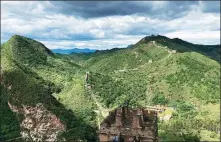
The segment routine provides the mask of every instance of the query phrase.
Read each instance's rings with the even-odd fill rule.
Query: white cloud
[[[57,8],[49,2],[42,1],[16,2],[3,1],[1,8],[2,11],[1,24],[2,33],[1,40],[4,41],[14,34],[18,34],[40,40],[47,45],[47,47],[51,49],[58,48],[72,48],[76,47],[83,48],[88,48],[107,49],[117,47],[125,47],[130,44],[134,44],[146,35],[158,33],[164,35],[174,38],[176,37],[195,43],[208,44],[220,44],[218,39],[220,39],[220,13],[203,13],[201,10],[201,6],[193,6],[191,11],[188,12],[185,16],[171,20],[152,18],[148,16],[131,15],[119,16],[111,16],[99,18],[83,19],[65,15],[60,13],[53,13],[46,10],[49,8]],[[153,2],[152,4],[156,10],[169,5],[169,2]],[[82,41],[76,39],[82,36],[85,36],[97,40],[90,40],[86,39]],[[134,4],[146,4],[143,2],[139,3],[137,2]]]
[[[134,44],[138,42],[140,39],[144,37],[144,35],[140,36],[125,36],[121,35],[123,36],[117,36],[116,38],[112,39],[102,39],[86,41],[81,41],[77,40],[73,41],[65,40],[56,40],[52,41],[42,40],[35,39],[42,42],[46,47],[50,47],[50,49],[58,49],[56,48],[67,49],[78,48],[82,49],[86,48],[93,49],[97,49],[101,50],[115,48],[122,48],[126,47],[130,44]]]
[[[202,44],[202,40],[203,40],[203,44],[212,44],[215,42],[213,41],[219,42],[220,38],[220,31],[206,31],[200,32],[202,31],[175,31],[177,32],[173,32],[165,34],[165,36],[167,36],[171,38],[175,38],[178,37],[184,40],[194,43],[198,44]]]

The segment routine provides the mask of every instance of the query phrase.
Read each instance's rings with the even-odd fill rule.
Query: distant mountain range
[[[71,49],[52,49],[52,52],[57,53],[63,54],[78,53],[92,53],[96,51],[95,49],[90,49],[86,48],[84,49],[75,48]]]
[[[76,48],[72,48],[74,49],[52,49],[51,51],[54,53],[66,54],[77,53],[93,53],[99,50],[94,49],[90,49],[86,48],[82,49]],[[130,48],[134,45],[132,44],[131,44],[126,47],[126,48]],[[102,51],[101,49],[100,51]]]

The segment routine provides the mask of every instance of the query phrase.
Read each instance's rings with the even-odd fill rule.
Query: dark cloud
[[[64,14],[70,15],[74,15],[79,17],[88,18],[101,17],[117,15],[130,15],[136,13],[141,13],[144,11],[139,7],[135,7],[133,3],[134,2],[122,2],[118,1],[112,2],[100,2],[102,1],[96,2],[97,1],[87,2],[83,1],[83,2],[76,1],[73,1],[69,2],[52,2],[56,7],[58,9],[53,9]],[[149,9],[148,7],[145,8]]]
[[[146,16],[147,15],[151,17],[165,19],[169,20],[170,19],[178,18],[184,16],[190,10],[195,6],[202,6],[202,10],[205,12],[218,12],[219,14],[220,9],[220,5],[218,1],[216,2],[212,2],[206,1],[208,2],[190,1],[160,1],[156,2],[148,1],[144,1],[140,2],[136,1],[105,1],[107,2],[99,1],[54,1],[50,2],[54,5],[53,11],[62,13],[66,15],[73,15],[77,17],[88,18],[92,18],[110,16],[114,16],[119,15],[117,16],[128,15],[133,15],[133,14]]]
[[[202,2],[201,6],[202,5],[202,7],[201,7],[203,12],[216,13],[220,13],[220,1],[205,1],[207,2]]]

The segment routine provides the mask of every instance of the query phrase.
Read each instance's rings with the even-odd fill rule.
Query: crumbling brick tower
[[[157,116],[157,112],[150,110],[146,110],[142,108],[138,108],[134,109],[124,106],[125,107],[120,107],[109,113],[109,116],[105,118],[103,122],[101,123],[99,132],[99,138],[101,142],[114,141],[114,140],[120,142],[130,142],[134,141],[141,142],[157,142],[158,140]]]

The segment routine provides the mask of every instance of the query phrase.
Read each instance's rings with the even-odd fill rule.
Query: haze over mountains
[[[14,140],[15,138],[19,140],[38,141],[59,141],[63,140],[72,141],[82,140],[89,141],[97,141],[96,129],[98,129],[97,124],[103,119],[102,114],[104,110],[112,110],[129,99],[131,107],[154,105],[163,105],[170,106],[176,109],[171,120],[167,123],[159,122],[159,139],[163,141],[219,141],[220,117],[219,113],[220,107],[220,45],[196,45],[177,38],[171,39],[162,35],[144,37],[130,48],[115,49],[100,51],[89,53],[74,53],[69,55],[61,54],[55,54],[41,43],[35,40],[18,35],[14,35],[5,43],[1,47],[1,88],[2,92],[0,97],[2,106],[0,121],[0,140]],[[85,73],[89,71],[89,79],[87,83],[91,85],[91,90],[87,90],[85,79]]]

